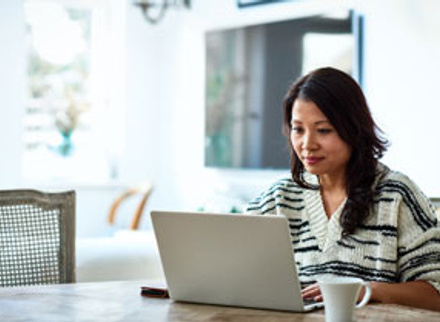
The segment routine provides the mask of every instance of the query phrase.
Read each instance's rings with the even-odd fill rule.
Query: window
[[[121,103],[123,85],[119,87],[117,81],[123,82],[123,67],[121,63],[122,47],[121,32],[117,32],[122,22],[112,19],[113,5],[116,1],[25,0],[25,9],[27,29],[28,63],[28,88],[24,122],[23,141],[24,146],[23,163],[23,175],[25,179],[49,182],[57,181],[94,183],[117,179],[118,167],[117,160],[122,148]]]

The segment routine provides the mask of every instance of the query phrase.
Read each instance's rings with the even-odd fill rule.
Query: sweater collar
[[[304,196],[305,205],[308,218],[312,233],[317,238],[318,244],[321,250],[325,251],[333,245],[341,238],[342,232],[342,228],[340,224],[340,217],[346,202],[346,198],[334,213],[328,218],[325,212],[324,206],[320,190],[305,189]],[[376,178],[374,186],[391,170],[387,166],[379,162],[377,163]],[[305,180],[309,183],[314,185],[319,186],[319,181],[317,176],[306,172],[304,175]]]
[[[320,191],[307,189],[304,193],[304,198],[307,215],[312,233],[316,238],[320,249],[325,251],[333,245],[341,238],[342,230],[339,221],[341,213],[346,201],[346,198],[335,212],[328,218],[325,211]]]

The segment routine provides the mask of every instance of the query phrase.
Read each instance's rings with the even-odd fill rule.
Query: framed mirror
[[[352,75],[362,86],[362,18],[349,10],[330,15],[320,15],[303,18],[236,28],[210,31],[205,34],[206,54],[205,102],[205,167],[249,169],[289,169],[289,151],[286,138],[282,134],[282,100],[290,84],[300,76],[318,67],[331,66],[341,69]]]

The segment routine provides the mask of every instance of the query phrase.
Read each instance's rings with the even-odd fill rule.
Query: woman
[[[392,171],[378,161],[386,150],[387,141],[380,136],[380,131],[373,120],[361,89],[349,75],[332,68],[323,68],[314,71],[298,80],[289,90],[283,103],[284,113],[284,128],[291,151],[291,178],[280,180],[248,205],[247,212],[262,214],[280,214],[288,217],[299,276],[305,287],[302,297],[322,300],[319,288],[315,282],[318,275],[333,274],[347,276],[356,276],[372,282],[372,301],[401,304],[440,311],[440,228],[430,202],[408,177],[398,172]]]

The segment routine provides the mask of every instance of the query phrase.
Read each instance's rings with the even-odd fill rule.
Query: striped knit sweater
[[[257,214],[277,214],[287,216],[290,226],[291,238],[300,279],[304,286],[313,283],[318,275],[331,274],[361,277],[365,280],[387,282],[391,283],[418,280],[429,281],[440,293],[440,228],[433,207],[417,186],[406,176],[398,172],[392,171],[383,164],[379,164],[375,186],[376,195],[373,210],[368,217],[352,235],[341,238],[342,231],[339,220],[344,203],[327,219],[319,190],[304,189],[288,178],[277,181],[273,186],[247,205],[246,212]],[[317,183],[316,176],[308,174],[306,177],[309,182]]]

